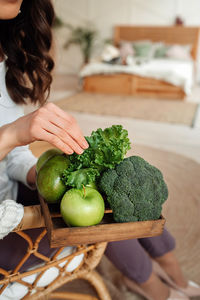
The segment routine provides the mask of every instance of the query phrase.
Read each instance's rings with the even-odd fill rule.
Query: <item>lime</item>
[[[59,202],[66,191],[67,189],[66,185],[63,183],[62,178],[63,171],[68,168],[68,167],[70,163],[69,158],[65,155],[55,155],[47,160],[41,167],[37,175],[37,179],[36,182],[38,191],[41,196],[49,203],[55,203]]]
[[[52,157],[56,155],[60,155],[64,153],[60,150],[55,148],[51,148],[53,149],[50,149],[43,153],[39,158],[36,165],[36,172],[38,173],[40,169],[45,162]]]

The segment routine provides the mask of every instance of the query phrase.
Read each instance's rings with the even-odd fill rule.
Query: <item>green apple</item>
[[[56,148],[51,148],[53,149],[50,149],[46,151],[43,153],[42,154],[39,158],[36,165],[36,172],[38,173],[40,169],[45,162],[47,162],[47,160],[56,155],[60,155],[64,153],[60,150]]]
[[[69,158],[65,155],[55,155],[46,161],[39,170],[37,174],[37,176],[36,183],[39,194],[49,203],[55,203],[59,202],[66,191],[67,189],[66,185],[63,183],[62,178],[63,171],[68,168],[70,163]]]
[[[85,187],[82,189],[76,189],[74,188],[67,191],[64,195],[61,201],[60,208],[61,214],[64,220],[67,225],[76,226],[90,226],[95,225],[100,223],[104,215],[105,206],[104,201],[100,193],[96,190],[90,187]]]

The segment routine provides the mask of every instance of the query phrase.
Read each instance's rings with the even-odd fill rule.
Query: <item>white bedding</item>
[[[163,80],[176,86],[180,86],[188,96],[191,92],[194,80],[194,65],[193,61],[185,61],[169,59],[153,59],[145,63],[139,65],[135,64],[129,66],[119,65],[112,65],[104,63],[98,62],[94,62],[90,63],[83,68],[80,73],[80,76],[83,77],[89,76],[97,74],[110,74],[123,73],[139,75],[139,76],[153,78]]]

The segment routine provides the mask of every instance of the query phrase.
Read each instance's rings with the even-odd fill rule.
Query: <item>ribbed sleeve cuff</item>
[[[15,228],[17,227],[17,226],[21,221],[23,217],[24,213],[24,209],[22,205],[15,202],[16,201],[10,200],[6,200],[1,204],[0,205],[0,239],[2,239],[7,235]]]

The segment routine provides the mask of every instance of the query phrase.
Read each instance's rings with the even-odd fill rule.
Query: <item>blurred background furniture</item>
[[[112,66],[103,67],[103,64],[92,67],[92,63],[81,72],[83,80],[83,90],[87,92],[111,94],[120,94],[133,95],[158,98],[175,99],[184,99],[187,92],[182,86],[172,84],[163,80],[157,79],[158,71],[158,64],[156,64],[155,74],[154,79],[151,75],[139,76],[136,74],[131,74],[130,66],[120,66],[116,72],[117,67],[115,65],[112,70]],[[197,59],[197,54],[199,35],[199,27],[169,26],[145,26],[116,26],[114,32],[114,45],[118,47],[122,41],[142,41],[161,42],[167,45],[190,45],[191,49],[191,66],[189,66],[189,61],[184,67],[180,60],[176,62],[177,64],[173,66],[174,62],[169,60],[166,64],[168,69],[170,63],[174,70],[174,75],[177,75],[178,64],[180,65],[180,79],[182,81],[183,69],[190,70],[190,77],[193,77],[195,70],[195,66]],[[189,78],[191,88],[193,83],[193,78]],[[186,71],[185,77],[189,76]],[[167,75],[169,75],[169,70],[167,70]],[[173,72],[172,75],[167,77],[173,77]],[[159,71],[164,72],[164,70],[160,70]],[[138,72],[138,66],[136,72]]]

